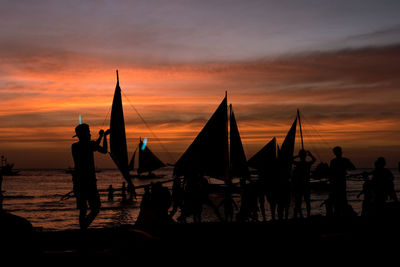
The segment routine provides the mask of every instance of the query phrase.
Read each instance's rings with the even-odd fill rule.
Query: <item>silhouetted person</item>
[[[0,213],[3,209],[3,200],[4,198],[2,188],[3,176],[1,168],[0,170]]]
[[[133,199],[137,199],[137,195],[135,185],[134,187],[133,183],[128,183],[127,190],[127,191],[129,194],[129,201],[132,201]],[[126,200],[126,197],[125,198]]]
[[[372,178],[371,180],[373,189],[374,199],[374,203],[375,215],[379,215],[383,214],[385,206],[386,201],[389,199],[397,202],[398,201],[396,193],[394,187],[394,182],[393,184],[394,177],[392,173],[389,169],[385,168],[386,162],[383,157],[379,157],[375,162],[375,168],[372,173]]]
[[[219,207],[223,205],[224,209],[224,218],[226,222],[232,222],[232,221],[234,217],[234,209],[238,210],[238,207],[232,196],[232,187],[233,185],[229,182],[228,181],[224,194],[224,198],[218,206]]]
[[[203,204],[204,204],[206,198],[208,198],[208,192],[205,192],[206,189],[202,180],[204,178],[199,175],[196,175],[192,185],[193,186],[192,191],[192,203],[193,215],[193,219],[195,223],[200,223],[202,219]]]
[[[256,186],[254,182],[251,182],[247,184],[245,180],[243,178],[241,181],[242,194],[241,195],[241,204],[239,212],[237,215],[237,220],[242,222],[251,220],[252,221],[257,221],[258,219],[258,194]]]
[[[267,172],[263,170],[260,170],[259,176],[261,181],[261,184],[262,188],[260,188],[264,193],[268,202],[270,207],[272,221],[276,219],[275,215],[279,196],[278,187],[279,182],[279,177],[276,172],[277,171],[270,170]],[[262,204],[260,204],[261,211],[262,213]]]
[[[266,221],[265,204],[265,199],[267,194],[266,187],[266,183],[264,179],[260,179],[257,183],[257,187],[256,187],[258,202],[262,217],[264,222]]]
[[[181,213],[177,220],[180,222],[186,222],[186,218],[194,214],[195,205],[194,201],[195,197],[195,189],[196,175],[191,171],[186,171],[184,175],[183,185],[183,203],[181,209]]]
[[[157,224],[160,225],[164,225],[168,223],[169,222],[169,218],[168,211],[171,205],[171,195],[167,187],[165,187],[159,182],[156,183],[151,186],[151,198],[152,204],[155,210],[157,218]]]
[[[279,176],[279,181],[277,181],[277,185],[275,195],[276,193],[277,201],[277,208],[278,218],[279,220],[286,219],[287,221],[288,217],[291,199],[291,193],[290,174],[287,170],[286,168],[281,168]]]
[[[301,218],[303,217],[302,212],[302,199],[304,198],[305,204],[306,202],[307,217],[310,217],[311,212],[310,195],[310,173],[311,167],[316,161],[315,157],[308,151],[301,149],[298,155],[293,158],[300,158],[300,161],[293,160],[293,163],[295,166],[292,179],[293,191],[295,200],[294,215],[296,219],[298,214]],[[306,161],[307,155],[311,158],[311,161]]]
[[[201,196],[202,202],[201,200],[202,205],[205,204],[211,208],[213,208],[212,209],[217,217],[220,221],[223,221],[223,219],[221,216],[217,207],[212,201],[209,196],[210,191],[209,189],[209,185],[208,181],[205,177],[201,175],[200,178],[200,188]]]
[[[240,187],[241,191],[240,198],[240,207],[239,211],[237,215],[237,221],[242,222],[246,221],[249,219],[250,215],[249,206],[250,206],[248,196],[249,198],[248,187],[246,181],[247,180],[243,178],[241,179],[240,180]]]
[[[184,222],[187,216],[193,215],[193,220],[197,223],[201,222],[202,218],[202,213],[204,203],[205,204],[212,208],[214,212],[221,222],[223,220],[221,216],[216,205],[210,200],[209,195],[209,185],[207,179],[203,177],[200,173],[194,171],[190,171],[185,174],[184,181],[185,179],[184,197],[184,201],[182,211],[180,216],[179,221]]]
[[[147,184],[144,188],[144,192],[140,206],[141,209],[145,209],[150,207],[152,205],[151,202],[151,197],[150,186],[148,185]]]
[[[171,204],[171,195],[167,187],[162,186],[160,182],[152,183],[150,188],[147,184],[144,189],[145,190],[140,207],[140,211],[135,226],[143,230],[148,231],[152,233],[156,233],[163,229],[163,227],[171,222],[168,212],[169,208]]]
[[[98,141],[92,141],[90,132],[89,125],[85,124],[80,124],[75,129],[76,135],[80,140],[72,145],[72,152],[74,163],[73,182],[74,188],[74,192],[77,202],[77,207],[80,211],[79,218],[80,229],[87,229],[99,212],[101,204],[99,194],[97,189],[94,159],[94,152],[97,151],[104,154],[107,153],[108,148],[106,135],[110,132],[103,133],[105,132],[100,129]],[[103,146],[100,146],[100,142],[103,137]],[[89,207],[90,213],[86,214]]]
[[[114,190],[112,186],[113,185],[109,185],[108,190],[108,199],[109,201],[113,201],[114,197]]]
[[[151,194],[149,185],[144,186],[144,192],[140,205],[140,209],[137,220],[135,225],[140,227],[146,230],[150,230],[146,227],[151,227],[155,220],[156,215],[155,214],[155,210],[153,207]]]
[[[364,179],[363,188],[362,190],[357,196],[358,199],[361,195],[364,195],[363,199],[362,206],[361,216],[368,216],[372,215],[373,202],[374,198],[373,187],[373,182],[369,179],[367,171],[362,174],[363,176],[363,181]]]
[[[333,216],[333,203],[332,198],[330,195],[328,198],[321,203],[320,207],[324,206],[325,204],[326,210],[326,216],[329,217]]]
[[[173,208],[171,212],[170,213],[170,217],[172,218],[179,208],[182,208],[184,197],[184,193],[182,185],[181,180],[179,177],[175,177],[173,182],[172,191],[172,198]]]
[[[333,149],[333,152],[336,158],[332,159],[330,163],[330,197],[332,202],[333,212],[334,216],[344,216],[348,212],[349,206],[347,200],[346,180],[347,170],[355,170],[355,167],[349,159],[342,157],[342,148],[338,146]]]
[[[126,193],[126,183],[124,182],[122,183],[121,194],[122,202],[126,202],[127,198],[125,197],[127,196]]]

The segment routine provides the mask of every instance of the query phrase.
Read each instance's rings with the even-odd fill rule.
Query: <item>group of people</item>
[[[114,189],[111,184],[107,189],[108,195],[108,201],[113,201],[114,199],[114,192],[120,190],[121,192],[121,202],[129,202],[138,197],[136,197],[136,193],[137,192],[133,191],[133,194],[127,195],[127,190],[128,190],[125,182],[123,182],[122,185],[121,189]]]
[[[299,154],[292,159],[289,168],[280,168],[279,161],[274,172],[260,171],[258,181],[241,179],[240,188],[240,209],[232,196],[235,188],[232,183],[227,182],[223,199],[217,206],[209,197],[209,185],[207,179],[197,172],[193,170],[186,173],[182,182],[179,177],[175,177],[172,188],[172,193],[160,183],[156,183],[146,188],[142,201],[140,214],[138,220],[139,224],[150,221],[169,222],[180,208],[180,215],[177,220],[184,223],[187,217],[193,216],[193,222],[201,222],[203,206],[208,204],[220,220],[231,221],[235,218],[234,210],[237,208],[236,221],[258,220],[258,212],[261,211],[262,219],[266,221],[265,206],[265,198],[270,206],[273,221],[277,210],[278,219],[288,218],[290,202],[294,198],[294,206],[293,215],[303,217],[302,206],[304,200],[306,208],[307,217],[311,216],[310,189],[310,178],[311,168],[317,159],[308,151],[300,150]],[[79,211],[79,221],[81,229],[86,229],[91,223],[99,212],[101,204],[97,188],[93,154],[96,150],[101,153],[107,153],[107,136],[110,132],[101,130],[97,141],[92,141],[88,124],[81,124],[74,128],[79,141],[72,145],[72,153],[76,169],[73,173],[73,185]],[[342,151],[341,147],[335,147],[333,151],[335,158],[331,160],[329,167],[329,198],[324,202],[328,216],[345,216],[351,214],[352,209],[347,200],[346,178],[348,170],[354,170],[355,166],[350,160],[342,156]],[[397,202],[397,198],[393,183],[393,175],[385,166],[385,158],[378,158],[370,181],[367,174],[362,192],[364,198],[362,215],[374,215],[381,214],[388,198]],[[224,218],[220,215],[219,210],[220,206],[224,206]],[[168,215],[171,204],[173,208]],[[99,145],[103,138],[103,146]],[[125,197],[123,189],[122,196]]]
[[[169,223],[171,220],[168,212],[171,205],[171,193],[167,187],[163,186],[161,182],[157,182],[155,183],[151,183],[151,185],[145,185],[144,192],[140,206],[140,211],[138,217],[136,221],[136,226],[145,230],[152,230],[158,227],[161,227]]]
[[[180,209],[180,215],[178,218],[178,222],[186,222],[186,218],[193,215],[193,222],[201,222],[202,218],[203,206],[206,205],[210,207],[214,212],[217,217],[221,220],[223,220],[219,212],[218,208],[209,197],[209,193],[210,193],[208,180],[203,176],[197,172],[193,171],[194,172],[189,171],[184,175],[183,183],[179,177],[175,177],[172,190],[173,208],[170,214],[170,218],[175,214],[178,209]]]
[[[394,177],[392,173],[389,169],[385,168],[386,161],[383,157],[379,157],[374,163],[375,167],[371,173],[364,172],[363,174],[364,182],[362,191],[358,195],[357,197],[364,196],[361,215],[364,216],[385,216],[386,205],[387,199],[398,203],[398,200],[394,186]],[[373,175],[371,179],[369,179],[369,175]]]

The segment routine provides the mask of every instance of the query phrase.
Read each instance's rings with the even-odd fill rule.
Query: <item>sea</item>
[[[25,218],[30,221],[37,230],[46,231],[56,231],[79,228],[78,219],[79,212],[76,208],[76,199],[72,197],[62,200],[64,196],[72,190],[72,175],[61,169],[45,170],[21,170],[17,176],[4,176],[2,191],[4,196],[3,208],[8,212]],[[114,227],[127,224],[134,224],[140,211],[140,204],[143,194],[143,188],[137,189],[137,199],[131,202],[124,202],[119,191],[114,192],[114,200],[108,200],[108,193],[107,189],[111,184],[114,189],[120,189],[124,180],[118,170],[100,170],[97,174],[97,184],[102,202],[101,211],[92,224],[90,228],[97,228]],[[347,185],[347,194],[349,203],[360,216],[363,196],[357,197],[362,189],[363,181],[360,177],[348,178]],[[327,190],[322,186],[315,186],[311,193],[312,215],[325,215],[325,207],[321,205],[328,196]],[[159,181],[167,181],[172,179],[172,167],[167,167],[154,172],[164,177],[153,179],[144,179],[134,178],[133,183],[137,186],[144,185]],[[203,214],[203,221],[219,221],[211,209],[205,208]],[[400,175],[397,169],[390,169],[395,177],[394,181],[396,192],[400,189]],[[266,207],[267,220],[272,219],[267,202]],[[351,172],[353,174],[372,170],[368,169],[359,169]],[[240,207],[240,198],[238,195],[233,197]],[[167,182],[163,184],[171,190],[172,182]],[[215,197],[214,201],[217,206],[221,198]],[[218,183],[219,181],[209,178],[209,183]],[[179,211],[175,217],[179,216]]]

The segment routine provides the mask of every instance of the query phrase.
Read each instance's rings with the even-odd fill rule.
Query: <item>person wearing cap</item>
[[[106,154],[108,149],[107,138],[105,137],[109,134],[110,130],[104,131],[100,130],[98,139],[95,141],[91,140],[89,125],[84,123],[77,126],[75,130],[76,135],[73,137],[78,137],[79,141],[72,144],[72,154],[74,162],[74,170],[72,174],[73,178],[73,188],[77,203],[77,209],[79,209],[79,224],[81,229],[87,229],[99,212],[101,204],[99,194],[97,188],[94,159],[94,153],[95,151]],[[103,137],[103,145],[100,147],[101,140]],[[90,213],[87,214],[88,209],[90,209]]]

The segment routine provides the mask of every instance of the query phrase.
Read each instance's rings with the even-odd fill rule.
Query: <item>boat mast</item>
[[[231,126],[232,112],[232,104],[229,104],[229,115],[228,119],[229,121],[227,126],[227,130],[228,148],[228,180],[231,181],[232,179],[231,175],[232,175],[232,169],[231,162],[232,164],[231,158],[231,154],[232,150],[230,146],[231,146],[231,132],[232,130],[230,126]],[[229,133],[228,130],[228,125],[229,127]]]
[[[300,130],[301,140],[301,145],[303,151],[304,149],[303,136],[302,132],[302,128],[300,116],[299,109],[297,109],[297,115],[299,123]]]

